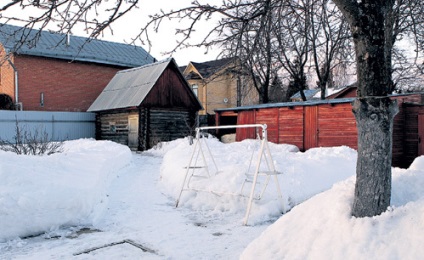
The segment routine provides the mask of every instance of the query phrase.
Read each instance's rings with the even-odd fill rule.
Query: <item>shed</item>
[[[134,150],[146,150],[163,141],[168,141],[189,135],[194,127],[197,112],[201,109],[201,105],[179,70],[173,58],[136,68],[118,71],[99,96],[90,107],[88,111],[97,113],[97,120],[96,135],[99,140],[110,140],[127,145]]]
[[[316,100],[301,102],[294,102],[267,104],[216,110],[216,119],[217,125],[224,125],[228,122],[236,120],[238,124],[268,124],[268,140],[275,143],[284,143],[296,145],[302,151],[317,147],[328,147],[345,145],[357,150],[357,134],[356,121],[352,111],[352,103],[355,98],[342,98],[340,99]],[[415,157],[424,154],[424,143],[420,141],[424,136],[424,110],[422,93],[416,94],[394,95],[390,97],[397,100],[400,111],[396,116],[394,122],[393,145],[393,166],[408,167]],[[250,138],[255,138],[257,133],[252,129],[236,129],[236,140],[239,141]]]

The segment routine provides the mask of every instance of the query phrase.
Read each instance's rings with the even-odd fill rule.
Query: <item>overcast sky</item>
[[[141,0],[140,8],[129,13],[119,21],[112,25],[114,35],[113,36],[109,34],[104,36],[103,39],[121,42],[129,42],[139,31],[140,27],[144,25],[148,20],[148,16],[160,11],[161,8],[165,11],[173,9],[176,10],[183,7],[190,6],[191,0]],[[175,34],[175,28],[182,25],[178,20],[173,20],[171,21],[163,21],[158,33],[151,31],[149,35],[152,41],[152,46],[150,50],[151,55],[160,60],[169,57],[169,55],[163,55],[162,53],[173,49],[176,45],[177,38]],[[179,50],[172,55],[175,59],[179,66],[186,65],[191,61],[198,62],[202,62],[216,59],[219,52],[216,48],[211,51],[207,54],[205,54],[206,48],[191,48],[187,49]],[[203,32],[209,31],[208,28],[208,23],[210,27],[211,21],[207,23],[203,22],[196,32],[194,36],[195,39],[199,39],[203,36]],[[148,46],[143,46],[147,51],[149,50]],[[139,41],[136,45],[141,45]]]

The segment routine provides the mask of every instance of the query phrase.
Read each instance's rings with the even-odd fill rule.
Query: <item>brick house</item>
[[[121,70],[152,63],[156,60],[141,47],[130,45],[80,37],[28,29],[21,27],[4,24],[0,24],[0,94],[6,94],[11,97],[19,109],[43,111],[86,111],[117,72]]]
[[[258,104],[258,94],[251,84],[249,86],[249,79],[236,71],[238,71],[235,65],[236,59],[232,58],[226,58],[222,59],[200,63],[190,62],[187,66],[179,68],[182,72],[189,84],[201,103],[204,109],[199,111],[199,115],[211,115],[215,114],[214,109],[227,108],[246,105]]]

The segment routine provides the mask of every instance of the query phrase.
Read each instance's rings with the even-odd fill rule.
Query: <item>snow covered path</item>
[[[198,212],[182,207],[174,208],[175,201],[163,195],[157,185],[162,157],[146,152],[141,154],[133,154],[132,163],[120,171],[118,177],[112,184],[108,193],[107,212],[102,218],[96,220],[92,228],[99,231],[81,233],[77,231],[82,227],[55,230],[44,235],[26,239],[10,241],[8,247],[3,247],[0,253],[0,259],[141,259],[237,259],[245,247],[265,229],[268,225],[249,227],[242,226],[240,220],[244,216],[224,217],[218,214],[205,216],[203,212]]]
[[[262,199],[254,202],[247,227],[242,225],[247,199],[239,196],[219,195],[216,191],[238,191],[245,177],[248,160],[256,149],[255,140],[224,144],[213,138],[206,139],[221,167],[219,174],[191,182],[195,189],[200,184],[207,186],[214,194],[206,192],[184,192],[178,208],[174,206],[192,149],[186,140],[180,139],[140,154],[133,153],[126,147],[109,141],[79,140],[65,142],[65,152],[48,156],[23,156],[0,151],[0,260],[35,259],[240,259],[421,259],[424,254],[424,188],[424,156],[417,158],[408,169],[392,168],[392,206],[380,216],[356,219],[350,215],[355,183],[356,151],[346,147],[320,148],[299,152],[288,145],[270,144],[277,169],[283,173],[279,181],[290,212],[281,216],[272,186]]]

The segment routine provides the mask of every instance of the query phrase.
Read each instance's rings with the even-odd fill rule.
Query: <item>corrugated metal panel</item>
[[[56,140],[72,140],[82,138],[95,138],[95,113],[73,112],[50,112],[28,111],[6,111],[2,110],[0,113],[0,138],[4,140],[13,141],[16,134],[16,122],[18,122],[20,128],[24,130],[32,132],[36,130],[43,132],[46,131],[51,139]]]
[[[53,33],[46,31],[42,31],[36,43],[32,41],[39,30],[34,30],[26,29],[22,27],[5,24],[0,24],[0,41],[9,51],[21,54],[46,57],[61,59],[72,60],[96,63],[120,66],[125,67],[136,67],[151,63],[156,60],[140,46],[104,41],[75,36],[70,36],[69,44],[66,44],[66,34]],[[17,51],[16,44],[22,41],[22,35],[28,35],[27,40]]]
[[[168,65],[172,62],[175,63],[174,59],[168,59],[163,61],[151,64],[136,68],[120,71],[116,74],[88,110],[89,111],[98,111],[123,108],[139,106],[150,91]]]

